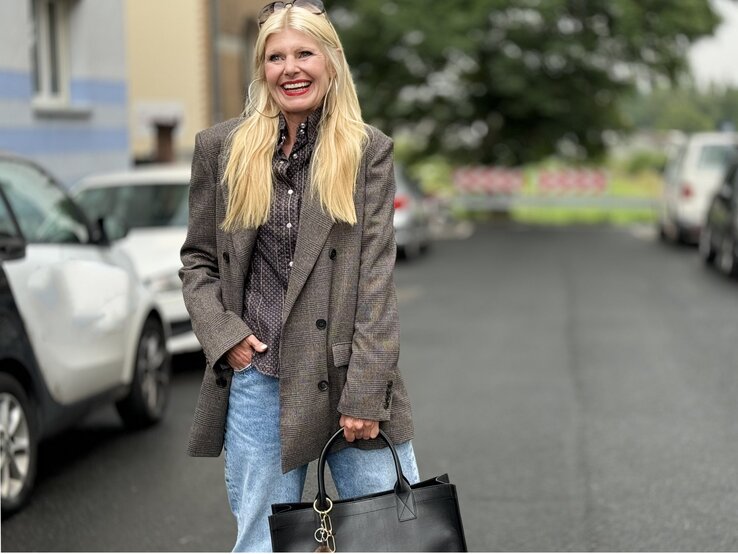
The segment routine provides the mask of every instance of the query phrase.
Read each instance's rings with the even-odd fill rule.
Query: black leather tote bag
[[[319,491],[313,503],[274,504],[269,520],[273,552],[467,552],[455,485],[450,483],[447,474],[411,486],[403,474],[397,453],[389,438],[380,429],[380,436],[386,442],[393,457],[397,478],[394,489],[362,497],[334,501],[326,495],[324,474],[327,455],[332,445],[343,433],[342,428],[332,436],[323,448],[317,467]]]

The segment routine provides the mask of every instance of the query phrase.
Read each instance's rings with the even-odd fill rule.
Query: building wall
[[[29,157],[40,163],[68,185],[89,173],[122,169],[128,166],[130,158],[127,119],[127,93],[123,23],[123,0],[66,0],[69,12],[68,52],[64,62],[69,71],[69,96],[65,105],[50,106],[37,100],[33,85],[33,67],[30,32],[32,27],[31,0],[1,0],[0,5],[0,149]]]
[[[219,0],[219,23],[217,43],[219,56],[219,85],[221,108],[221,120],[237,116],[243,111],[249,83],[252,79],[253,47],[258,31],[256,19],[263,6],[268,2],[264,0]]]
[[[189,161],[194,145],[194,136],[198,131],[242,113],[248,85],[251,80],[252,48],[258,31],[256,17],[266,1],[260,0],[126,0],[126,26],[130,105],[129,123],[134,155],[138,162],[148,162],[156,156],[155,122],[176,121],[175,137],[175,156],[182,161]]]
[[[130,125],[134,155],[139,162],[151,159],[155,156],[156,144],[155,123],[176,122],[174,137],[175,154],[178,159],[187,160],[191,155],[196,132],[212,124],[210,91],[211,87],[209,16],[208,0],[126,0],[126,27],[130,92],[131,100]]]

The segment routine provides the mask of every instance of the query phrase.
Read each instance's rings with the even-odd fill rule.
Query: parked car
[[[201,347],[193,332],[190,318],[185,306],[178,272],[181,265],[179,253],[186,236],[188,217],[188,198],[190,175],[190,166],[143,166],[130,171],[90,176],[73,186],[73,194],[85,211],[94,219],[102,217],[107,221],[106,231],[113,243],[130,257],[139,276],[155,295],[172,330],[167,346],[171,354],[199,351]]]
[[[738,133],[722,132],[718,133],[696,133],[687,137],[668,160],[664,176],[664,187],[659,226],[659,234],[664,239],[694,244],[698,242],[701,228],[704,221],[710,199],[718,187],[734,147],[738,144]]]
[[[139,428],[155,424],[163,417],[169,392],[170,358],[165,347],[168,329],[154,298],[138,279],[130,261],[111,247],[100,223],[91,224],[79,207],[49,175],[35,164],[13,156],[0,154],[0,491],[3,518],[16,511],[28,500],[34,483],[39,441],[66,428],[99,402],[113,402],[127,427]]]
[[[429,246],[431,237],[430,224],[430,219],[424,196],[417,182],[410,177],[402,165],[395,163],[395,175],[396,191],[394,201],[394,222],[395,237],[399,255],[407,259],[413,258],[426,251]]]
[[[715,264],[725,274],[732,277],[738,275],[738,147],[733,152],[732,160],[717,191],[713,196],[709,205],[699,243],[700,256],[707,265]]]

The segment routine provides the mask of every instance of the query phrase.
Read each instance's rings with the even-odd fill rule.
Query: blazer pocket
[[[334,366],[337,367],[348,366],[350,361],[351,353],[351,349],[352,343],[347,342],[345,343],[337,343],[332,346],[332,350]]]

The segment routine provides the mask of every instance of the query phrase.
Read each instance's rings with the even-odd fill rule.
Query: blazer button
[[[327,324],[325,320],[323,319],[318,319],[316,322],[316,327],[321,330],[323,330],[326,328]]]
[[[230,263],[230,259],[229,254],[228,252],[224,252],[222,255],[223,260],[227,263]]]
[[[320,391],[325,391],[327,390],[329,386],[327,381],[323,380],[319,382],[318,387]]]
[[[329,256],[329,257],[331,260],[335,260],[337,253],[336,249],[331,249]]]

